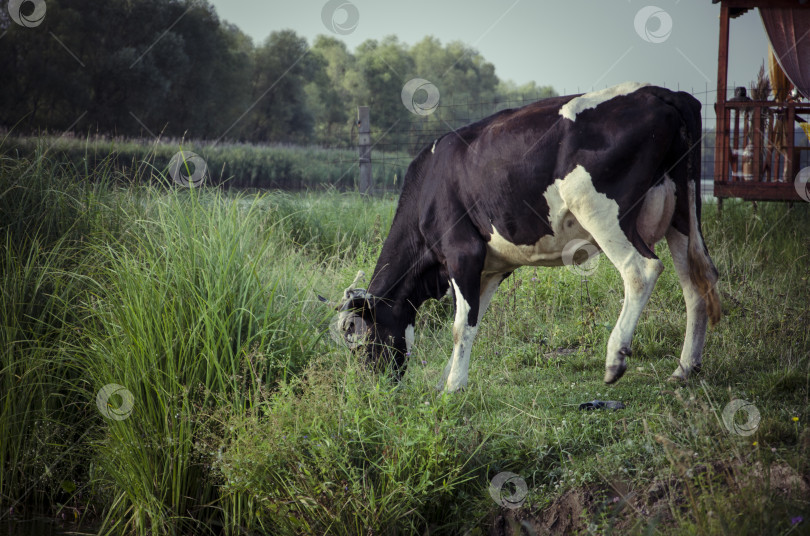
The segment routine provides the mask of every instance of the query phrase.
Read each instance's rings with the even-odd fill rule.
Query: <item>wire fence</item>
[[[541,100],[539,96],[526,95],[518,99],[499,101],[471,102],[459,102],[442,95],[441,102],[432,114],[424,116],[412,115],[407,121],[399,121],[393,126],[375,125],[372,108],[371,129],[371,163],[375,176],[374,189],[378,192],[399,191],[409,163],[420,150],[442,136],[503,109],[520,107]],[[714,108],[718,91],[707,88],[699,91],[693,89],[688,92],[702,103],[701,173],[701,195],[709,197],[713,196],[716,139],[715,134],[717,126]],[[803,132],[797,130],[797,140],[804,138]],[[732,97],[734,88],[730,88],[728,98]],[[358,136],[353,132],[353,140]]]

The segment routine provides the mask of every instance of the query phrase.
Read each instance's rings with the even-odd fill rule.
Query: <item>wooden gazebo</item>
[[[716,113],[717,121],[714,178],[714,195],[719,198],[738,197],[751,200],[797,201],[802,200],[794,182],[808,156],[805,132],[810,137],[810,129],[801,129],[806,117],[810,117],[810,0],[712,0],[721,3],[719,42]],[[729,99],[727,86],[730,20],[754,8],[759,9],[780,74],[785,77],[787,87],[780,87],[776,80],[771,80],[773,92],[764,99],[753,100],[741,91]]]

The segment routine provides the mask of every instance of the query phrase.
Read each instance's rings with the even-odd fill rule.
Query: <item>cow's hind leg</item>
[[[678,366],[670,378],[676,380],[685,380],[691,372],[698,372],[701,366],[702,352],[705,343],[708,320],[706,303],[699,288],[692,280],[689,273],[688,252],[688,237],[672,227],[666,234],[667,242],[671,252],[674,266],[682,289],[687,311],[687,323],[684,344]]]
[[[650,297],[656,282],[663,269],[663,264],[641,240],[630,241],[620,226],[619,208],[617,203],[595,190],[589,173],[581,166],[577,166],[564,180],[561,186],[561,193],[567,205],[585,230],[593,237],[599,247],[619,271],[624,282],[625,298],[619,318],[608,340],[607,348],[605,382],[612,383],[621,378],[627,368],[626,357],[630,355],[632,338],[641,314]]]

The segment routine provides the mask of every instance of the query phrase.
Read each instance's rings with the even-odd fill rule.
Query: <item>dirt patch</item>
[[[810,486],[805,478],[788,465],[783,463],[771,465],[766,472],[761,463],[757,462],[752,472],[752,476],[757,479],[769,483],[770,488],[785,495],[791,496],[795,494],[796,496],[807,497],[810,493]]]
[[[488,532],[489,536],[540,535],[557,536],[588,533],[588,524],[599,518],[610,517],[615,533],[620,534],[634,526],[651,524],[666,525],[673,523],[672,508],[685,511],[688,507],[685,495],[686,481],[673,477],[657,479],[642,487],[619,481],[610,485],[594,485],[575,488],[568,490],[543,509],[522,508],[513,510],[503,508],[494,518]],[[709,472],[730,488],[741,485],[768,488],[785,496],[810,496],[810,477],[801,475],[785,463],[772,464],[767,471],[758,463],[741,472],[739,462],[715,462],[708,465],[699,464],[690,471],[691,479],[700,478]]]
[[[621,502],[621,497],[613,490],[597,487],[577,488],[566,491],[549,506],[541,510],[534,511],[527,509],[505,510],[496,517],[489,532],[489,536],[538,535],[558,535],[579,533],[587,528],[587,518],[582,514],[587,513],[595,513],[601,509]]]
[[[589,521],[603,515],[613,518],[614,529],[620,534],[627,528],[638,522],[639,518],[656,518],[661,522],[667,521],[671,518],[668,505],[670,491],[678,484],[655,480],[645,490],[633,491],[629,485],[620,481],[608,486],[594,486],[575,488],[567,491],[547,507],[539,510],[524,509],[504,510],[496,517],[488,534],[492,536],[535,535],[548,535],[553,536],[586,533]]]

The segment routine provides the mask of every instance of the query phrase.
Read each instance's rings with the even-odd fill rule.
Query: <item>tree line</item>
[[[532,83],[520,86],[498,79],[493,65],[472,48],[458,41],[445,44],[430,36],[410,46],[393,37],[366,40],[351,52],[339,38],[320,34],[312,44],[291,30],[275,31],[259,45],[233,25],[219,19],[214,8],[204,0],[107,0],[98,3],[81,0],[47,0],[46,16],[38,26],[25,27],[14,22],[6,9],[0,10],[0,67],[4,80],[0,87],[0,126],[19,134],[58,133],[68,129],[81,133],[147,138],[158,136],[257,143],[286,143],[352,146],[358,105],[370,105],[373,124],[381,131],[398,124],[388,136],[394,142],[405,140],[407,126],[416,120],[424,128],[447,129],[447,117],[414,115],[403,105],[401,94],[405,82],[416,77],[431,81],[440,92],[442,105],[445,101],[478,103],[474,111],[456,112],[456,119],[475,120],[528,96],[532,99],[556,95],[553,88]]]

